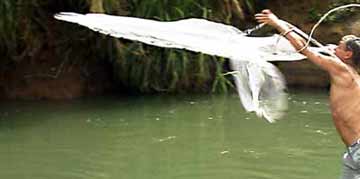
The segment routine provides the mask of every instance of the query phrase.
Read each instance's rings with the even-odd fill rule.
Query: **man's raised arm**
[[[255,15],[256,20],[260,23],[264,23],[274,27],[285,37],[288,39],[295,49],[299,50],[299,52],[308,57],[308,59],[330,73],[331,74],[337,74],[345,70],[346,70],[346,65],[339,59],[335,57],[331,57],[323,55],[317,52],[312,51],[305,47],[306,43],[306,40],[292,30],[292,25],[280,19],[274,14],[269,10],[263,10],[262,12]]]

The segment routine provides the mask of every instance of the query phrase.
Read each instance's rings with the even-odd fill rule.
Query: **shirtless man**
[[[274,27],[284,36],[289,40],[291,44],[311,61],[329,73],[331,81],[330,98],[330,106],[334,124],[342,140],[348,149],[344,155],[343,164],[342,179],[360,179],[360,77],[356,70],[357,65],[360,63],[360,39],[352,35],[345,36],[334,50],[335,57],[325,56],[316,52],[312,51],[308,48],[304,48],[306,41],[296,33],[292,31],[292,25],[280,19],[269,10],[264,10],[260,13],[255,15],[256,20],[260,23],[264,23]]]

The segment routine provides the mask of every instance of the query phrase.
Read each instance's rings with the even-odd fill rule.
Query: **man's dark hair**
[[[352,60],[354,64],[354,65],[359,66],[360,62],[360,38],[353,35],[350,35],[343,37],[345,43],[346,49],[352,52]]]

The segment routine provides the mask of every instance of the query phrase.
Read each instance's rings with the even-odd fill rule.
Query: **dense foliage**
[[[56,61],[85,65],[89,60],[107,60],[113,63],[115,77],[120,85],[129,91],[152,92],[211,91],[226,92],[232,85],[224,74],[227,69],[226,60],[221,58],[213,57],[202,54],[187,52],[180,50],[156,48],[139,43],[116,39],[99,34],[82,27],[54,20],[53,15],[58,12],[65,11],[70,11],[82,13],[95,12],[101,12],[118,15],[126,15],[167,21],[190,17],[206,18],[220,22],[237,24],[253,14],[255,0],[240,1],[234,0],[117,0],[54,0],[50,1],[34,0],[1,0],[0,5],[0,40],[0,51],[2,55],[1,64],[2,68],[9,68],[20,61],[27,60],[37,61],[42,55],[47,54],[46,58],[50,58]]]
[[[314,7],[309,10],[309,17],[310,21],[316,21],[320,20],[320,19],[324,13],[325,13],[330,9],[332,9],[343,5],[350,4],[359,4],[360,2],[360,0],[332,0],[331,2],[326,9],[322,9]],[[347,9],[342,9],[335,12],[329,15],[324,21],[325,22],[340,22],[349,17],[355,14],[359,10],[356,8],[345,8]]]

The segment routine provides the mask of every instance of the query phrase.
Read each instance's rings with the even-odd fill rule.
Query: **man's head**
[[[353,64],[357,66],[360,64],[360,38],[355,36],[356,35],[346,35],[348,36],[344,36],[339,43],[338,47],[335,50],[335,55],[339,57],[340,59],[346,63],[351,64]]]

